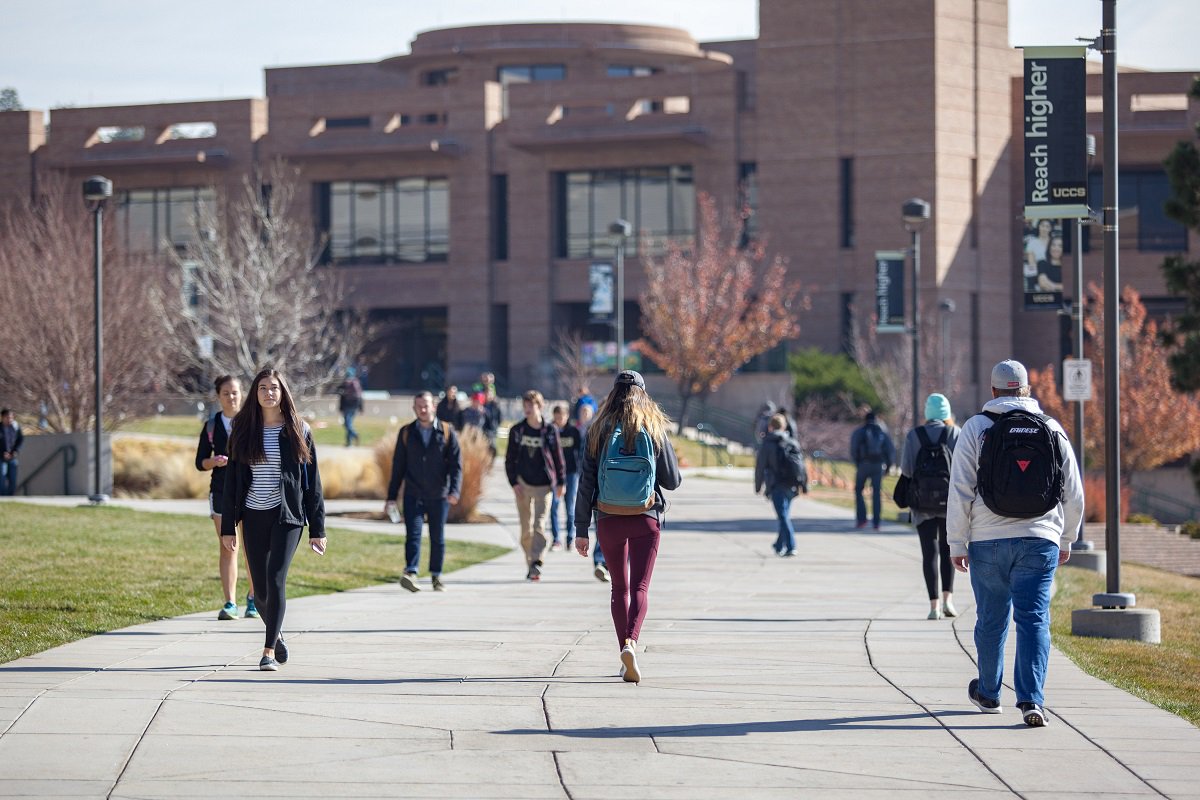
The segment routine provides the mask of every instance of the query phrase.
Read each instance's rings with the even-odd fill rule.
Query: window
[[[370,128],[370,116],[358,116],[356,117],[327,117],[325,120],[325,127],[327,130],[338,129],[361,128]]]
[[[557,81],[564,80],[566,76],[566,67],[561,64],[535,64],[531,65],[508,65],[500,66],[497,71],[497,80],[502,85],[501,112],[503,118],[507,118],[509,114],[507,87],[512,84],[540,81]]]
[[[203,212],[215,202],[215,191],[208,187],[184,187],[164,189],[136,190],[115,193],[116,207],[115,222],[124,247],[130,252],[149,253],[161,252],[165,247],[173,247],[181,253],[196,239]]]
[[[979,245],[979,219],[978,166],[978,159],[974,157],[970,161],[970,184],[971,200],[970,204],[971,214],[969,226],[969,244],[972,249],[977,249]]]
[[[661,68],[655,67],[635,65],[607,65],[607,77],[645,77],[662,72]]]
[[[853,192],[853,158],[841,158],[840,163],[840,188],[839,197],[840,219],[840,248],[854,248]]]
[[[633,253],[644,247],[660,249],[667,239],[692,238],[695,230],[695,193],[690,165],[557,173],[558,204],[557,208],[558,256],[568,258],[587,258],[612,253],[613,244],[608,225],[618,219],[625,219],[633,225],[633,234],[628,246]]]
[[[493,259],[497,261],[505,261],[508,257],[508,183],[506,174],[492,175],[492,243]]]
[[[425,86],[440,86],[447,85],[458,79],[458,68],[454,67],[440,69],[430,70],[421,75],[420,83]]]
[[[1183,252],[1188,250],[1187,228],[1166,215],[1164,204],[1171,194],[1169,180],[1164,172],[1155,171],[1129,172],[1121,171],[1118,176],[1119,222],[1119,247],[1152,252]],[[1092,172],[1089,176],[1088,195],[1090,208],[1101,211],[1103,205],[1103,172]],[[1084,253],[1102,245],[1102,226],[1086,226],[1083,241]]]
[[[757,184],[757,162],[742,162],[739,166],[739,192],[742,209],[746,216],[740,244],[744,248],[757,238],[759,232],[757,216],[758,197]]]
[[[317,185],[321,227],[330,237],[324,260],[343,263],[366,262],[423,262],[447,260],[449,245],[449,189],[447,179],[422,177],[383,181],[344,181]]]

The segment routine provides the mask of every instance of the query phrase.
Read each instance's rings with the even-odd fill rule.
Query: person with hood
[[[947,540],[945,501],[948,493],[950,464],[960,430],[954,423],[950,403],[942,393],[928,395],[925,405],[925,423],[909,432],[905,440],[900,461],[901,474],[913,485],[925,482],[931,484],[920,494],[932,496],[924,507],[916,500],[909,500],[911,517],[918,534],[922,556],[922,569],[930,604],[928,619],[934,620],[958,615],[952,601],[954,572]],[[939,605],[939,559],[940,557],[941,600]],[[915,496],[916,492],[909,492],[910,499]],[[922,474],[916,474],[918,464]]]
[[[964,424],[954,451],[946,523],[951,558],[958,572],[971,572],[976,605],[975,640],[979,676],[968,683],[968,700],[984,713],[1000,713],[1005,643],[1011,617],[1017,629],[1012,683],[1024,723],[1032,728],[1045,726],[1044,685],[1050,647],[1050,590],[1057,566],[1067,563],[1084,511],[1082,484],[1073,450],[1060,423],[1042,414],[1038,401],[1031,397],[1027,369],[1014,359],[999,362],[991,372],[992,400]]]
[[[790,505],[801,485],[793,475],[786,462],[792,449],[799,454],[799,445],[787,432],[785,416],[781,414],[775,414],[768,420],[768,429],[757,455],[755,471],[755,493],[763,492],[773,504],[779,525],[779,531],[773,548],[777,555],[790,558],[795,555],[794,529],[790,517]]]

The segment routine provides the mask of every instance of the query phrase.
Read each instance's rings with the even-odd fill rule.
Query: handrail
[[[1153,511],[1158,510],[1165,511],[1172,516],[1182,516],[1186,519],[1200,519],[1200,506],[1183,500],[1145,488],[1134,488],[1133,493],[1133,505],[1142,505],[1145,510]],[[1164,504],[1169,508],[1163,508]]]
[[[29,496],[29,485],[59,454],[63,454],[63,495],[70,495],[70,469],[77,463],[77,447],[73,444],[64,444],[54,451],[17,486],[16,491],[23,492],[25,496]]]
[[[718,466],[729,466],[733,464],[728,449],[728,440],[720,436],[711,424],[704,422],[699,422],[694,426],[698,434],[709,433],[709,437],[699,436],[695,441],[702,447],[702,467],[708,467],[708,452],[713,452]],[[710,436],[720,440],[714,442]]]

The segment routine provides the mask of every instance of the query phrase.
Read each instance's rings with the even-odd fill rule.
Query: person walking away
[[[0,465],[0,496],[14,496],[17,486],[19,459],[19,452],[23,444],[24,435],[11,409],[5,408],[0,411]]]
[[[762,492],[773,504],[778,521],[779,531],[772,550],[781,557],[791,557],[795,555],[794,529],[790,517],[790,505],[806,481],[806,471],[802,452],[798,442],[787,433],[787,422],[783,414],[775,414],[768,420],[767,431],[762,441],[756,458],[755,477],[755,493]]]
[[[458,397],[458,389],[456,385],[450,384],[446,389],[445,394],[441,400],[437,403],[436,410],[436,419],[450,425],[457,425],[460,412]]]
[[[238,539],[235,535],[232,551],[226,548],[222,536],[222,512],[224,505],[223,495],[228,459],[228,444],[233,422],[242,404],[243,398],[241,380],[230,375],[221,375],[214,382],[220,408],[203,425],[200,433],[195,462],[198,471],[211,471],[209,501],[210,517],[213,521],[218,539],[219,563],[219,575],[225,603],[218,613],[218,620],[231,620],[237,618],[238,610],[235,600],[238,575]],[[259,618],[255,600],[253,579],[247,562],[248,593],[246,599],[245,618]]]
[[[589,384],[583,383],[580,387],[580,394],[573,403],[570,416],[571,422],[577,425],[582,420],[583,409],[589,408],[588,419],[593,418],[598,407],[597,402],[594,397],[590,392]]]
[[[299,417],[288,385],[281,372],[268,368],[259,372],[252,382],[249,395],[234,420],[231,432],[222,513],[222,546],[231,551],[236,547],[236,525],[241,521],[248,566],[257,591],[256,600],[266,630],[259,670],[274,671],[289,660],[289,650],[281,635],[286,609],[286,578],[305,525],[309,528],[309,546],[320,556],[326,552],[325,513],[316,449],[309,426]]]
[[[505,463],[507,478],[514,491],[521,527],[521,546],[525,552],[527,565],[527,580],[540,581],[543,566],[542,557],[547,545],[545,530],[550,495],[554,494],[561,498],[565,490],[565,466],[557,430],[552,423],[543,418],[544,399],[540,392],[531,389],[523,395],[524,419],[510,428]]]
[[[565,511],[565,530],[566,548],[571,548],[574,542],[575,528],[575,507],[581,461],[582,436],[577,428],[568,421],[568,407],[564,404],[557,404],[552,411],[552,419],[558,433],[564,461],[565,477],[564,493],[560,501],[558,494],[551,498],[550,515],[552,539],[551,550],[556,551],[562,548],[559,523],[559,510],[561,505]]]
[[[856,528],[863,528],[867,523],[867,508],[862,494],[868,480],[872,485],[872,519],[875,530],[879,530],[881,523],[881,492],[882,478],[896,460],[895,449],[890,437],[878,422],[874,410],[865,415],[864,424],[853,432],[850,445],[851,456],[856,465],[855,499],[856,507]]]
[[[953,454],[947,528],[951,557],[957,571],[970,573],[976,604],[975,640],[979,675],[968,684],[968,699],[984,713],[1000,713],[1004,649],[1011,617],[1015,623],[1017,640],[1012,674],[1017,704],[1026,726],[1045,726],[1044,686],[1050,646],[1050,590],[1057,566],[1066,563],[1084,513],[1082,482],[1072,448],[1060,423],[1043,414],[1037,401],[1031,397],[1027,370],[1022,363],[1008,359],[997,364],[991,372],[992,400],[964,424]]]
[[[348,447],[359,441],[359,436],[353,427],[355,415],[362,412],[364,406],[362,386],[358,379],[356,369],[352,367],[347,369],[345,379],[338,390],[339,398],[339,410],[343,417],[343,422],[346,433],[346,446]]]
[[[923,575],[930,603],[928,619],[934,620],[958,615],[952,600],[955,573],[947,539],[946,524],[947,502],[950,491],[951,459],[961,430],[954,423],[949,400],[941,393],[932,393],[926,400],[924,412],[926,421],[908,433],[903,446],[900,462],[901,475],[908,480],[907,503],[920,541]],[[941,580],[941,595],[939,604],[939,572]]]
[[[417,581],[419,569],[423,519],[428,519],[431,546],[429,564],[433,591],[446,591],[441,577],[445,552],[444,533],[449,507],[457,504],[461,493],[462,477],[462,457],[458,437],[450,424],[436,419],[432,394],[424,391],[414,399],[413,408],[416,419],[398,431],[384,511],[389,514],[394,511],[400,490],[403,485],[403,513],[406,529],[405,551],[406,566],[400,580],[402,586],[412,592],[420,591]]]
[[[648,608],[648,592],[660,542],[660,533],[667,505],[663,492],[677,489],[682,481],[676,456],[667,433],[670,420],[646,391],[643,377],[638,372],[625,370],[618,373],[614,386],[601,406],[588,435],[576,506],[576,550],[582,557],[588,554],[588,537],[593,510],[597,511],[596,534],[608,565],[611,579],[610,609],[620,650],[621,676],[625,682],[639,683],[643,674],[635,656],[640,633]]]

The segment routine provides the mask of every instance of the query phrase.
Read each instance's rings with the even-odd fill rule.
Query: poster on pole
[[[904,272],[907,253],[903,251],[876,251],[875,256],[876,298],[876,333],[906,333],[904,299]]]
[[[1092,401],[1092,360],[1068,358],[1063,360],[1063,399],[1067,401]]]
[[[1024,301],[1024,310],[1048,310],[1057,312],[1063,308],[1064,234],[1064,220],[1046,218],[1028,219],[1024,220],[1023,245],[1020,254],[1020,270]]]
[[[1084,218],[1088,216],[1087,195],[1086,84],[1085,47],[1080,46],[1024,48],[1023,132],[1025,193],[1024,198],[1024,216],[1030,219],[1053,218]]]
[[[614,269],[612,264],[607,262],[595,262],[589,266],[589,281],[591,296],[589,311],[592,323],[612,323],[615,311]]]

